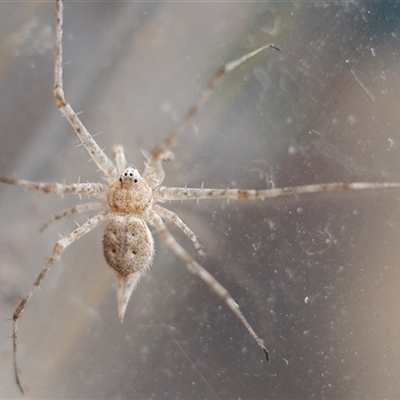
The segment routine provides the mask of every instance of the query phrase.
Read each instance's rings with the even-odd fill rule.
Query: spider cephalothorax
[[[129,167],[121,174],[119,179],[110,186],[107,196],[107,201],[110,208],[112,210],[119,213],[143,215],[150,206],[152,202],[152,189],[142,177],[136,169]]]

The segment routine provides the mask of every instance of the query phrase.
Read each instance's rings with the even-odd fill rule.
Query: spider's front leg
[[[145,170],[143,174],[143,177],[149,186],[153,189],[158,186],[162,183],[165,177],[165,172],[163,168],[162,163],[174,160],[174,155],[171,151],[167,151],[160,153],[156,155],[153,152],[148,159],[145,164]]]
[[[54,94],[57,106],[70,123],[84,146],[94,161],[103,172],[110,183],[117,178],[118,174],[117,169],[115,165],[99,146],[90,134],[68,102],[66,101],[63,84],[63,54],[62,47],[63,25],[63,4],[62,0],[56,0],[56,46],[55,73]]]
[[[271,48],[278,51],[282,51],[272,43],[268,43],[248,53],[237,59],[227,63],[221,67],[198,96],[197,99],[178,123],[172,132],[165,138],[163,142],[154,149],[150,155],[149,164],[151,168],[154,168],[159,160],[171,149],[179,137],[206,103],[214,91],[216,87],[223,78],[244,63],[264,50]]]

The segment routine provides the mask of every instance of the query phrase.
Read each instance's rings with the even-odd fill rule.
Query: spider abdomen
[[[124,277],[136,272],[143,270],[151,264],[154,254],[154,241],[146,222],[134,215],[120,215],[116,214],[112,221],[107,224],[103,237],[103,250],[107,263],[119,274]]]

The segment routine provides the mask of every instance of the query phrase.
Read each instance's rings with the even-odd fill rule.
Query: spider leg
[[[37,191],[45,193],[54,194],[62,194],[66,193],[71,194],[80,194],[90,196],[105,197],[107,190],[107,186],[99,183],[80,183],[74,184],[52,183],[35,182],[31,181],[21,180],[5,177],[0,176],[0,182],[17,186],[21,187],[28,190]]]
[[[57,241],[53,249],[52,254],[47,263],[36,279],[31,290],[27,294],[20,303],[13,314],[13,351],[14,369],[16,381],[22,393],[24,392],[20,379],[17,358],[17,344],[18,322],[23,311],[26,305],[41,282],[54,263],[60,256],[63,250],[75,241],[101,224],[108,218],[108,212],[103,212],[88,220],[86,223],[76,229],[71,233],[61,240]]]
[[[123,173],[127,166],[126,158],[125,158],[123,146],[121,145],[118,145],[114,146],[114,155],[117,167],[118,173],[120,175]]]
[[[207,85],[202,91],[195,102],[182,118],[175,128],[163,142],[152,151],[149,161],[149,164],[152,169],[156,169],[155,165],[162,156],[171,148],[187,126],[189,125],[195,115],[199,112],[213,92],[216,86],[224,76],[228,74],[245,62],[267,48],[271,48],[280,51],[277,47],[272,44],[267,44],[233,61],[229,62],[222,66]]]
[[[146,181],[149,186],[154,189],[162,183],[165,177],[165,172],[162,165],[163,161],[170,161],[174,159],[174,154],[170,151],[166,151],[160,154],[158,158],[152,161],[151,160],[151,155],[145,164],[145,170],[143,174],[143,177]]]
[[[56,46],[55,75],[54,94],[57,106],[67,119],[77,134],[82,143],[92,158],[105,175],[110,182],[116,179],[118,175],[116,167],[110,159],[98,145],[80,120],[75,112],[65,98],[63,86],[63,72],[62,49],[63,19],[63,5],[62,0],[56,0],[56,12],[57,16],[56,35]]]
[[[44,224],[41,226],[40,231],[42,232],[46,229],[53,223],[63,218],[67,217],[76,213],[80,213],[92,210],[103,208],[105,205],[105,203],[99,202],[95,202],[91,203],[88,203],[76,205],[75,206],[65,210],[62,213],[55,215]]]
[[[155,213],[149,216],[149,222],[154,225],[158,233],[166,245],[187,265],[188,269],[192,272],[194,271],[226,305],[237,317],[247,330],[252,337],[264,352],[268,362],[269,360],[269,354],[261,339],[260,339],[246,319],[240,310],[238,305],[226,289],[203,267],[192,258],[176,240],[166,227],[160,216]]]
[[[346,191],[353,190],[368,190],[379,189],[400,188],[400,183],[332,183],[328,184],[318,184],[293,187],[277,188],[262,190],[221,189],[185,188],[161,187],[155,189],[154,194],[154,201],[172,201],[177,200],[181,201],[186,200],[211,199],[216,199],[251,200],[273,198],[287,196],[308,194],[322,192]]]
[[[173,223],[181,229],[189,238],[192,241],[195,248],[200,256],[204,256],[205,254],[202,247],[198,241],[194,233],[178,216],[178,215],[173,212],[158,205],[154,205],[155,211],[163,218]]]

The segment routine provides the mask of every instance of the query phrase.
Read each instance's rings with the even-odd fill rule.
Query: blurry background
[[[27,398],[159,399],[356,398],[400,398],[400,245],[400,190],[382,190],[313,195],[262,202],[205,201],[168,205],[196,232],[208,255],[201,263],[228,289],[270,351],[270,364],[244,328],[218,298],[156,239],[157,253],[153,266],[132,296],[123,325],[117,319],[116,280],[102,256],[101,228],[85,236],[65,251],[32,299],[19,323],[19,361]],[[295,2],[185,3],[65,2],[65,94],[88,128],[110,155],[113,144],[123,143],[129,161],[142,171],[141,148],[149,151],[166,136],[220,66],[265,43],[274,42],[283,52],[265,51],[226,78],[174,148],[176,161],[167,165],[166,185],[215,187],[266,188],[333,182],[400,182],[400,63],[400,4],[396,2]],[[102,179],[71,128],[55,106],[52,93],[53,82],[55,6],[48,2],[0,3],[0,174],[37,181],[97,181]],[[60,198],[0,185],[0,398],[21,398],[12,370],[11,316],[21,297],[29,290],[59,237],[75,229],[74,218],[59,222],[40,235],[39,228],[51,216],[80,201],[78,197]],[[194,255],[191,243],[172,227],[180,242]]]

